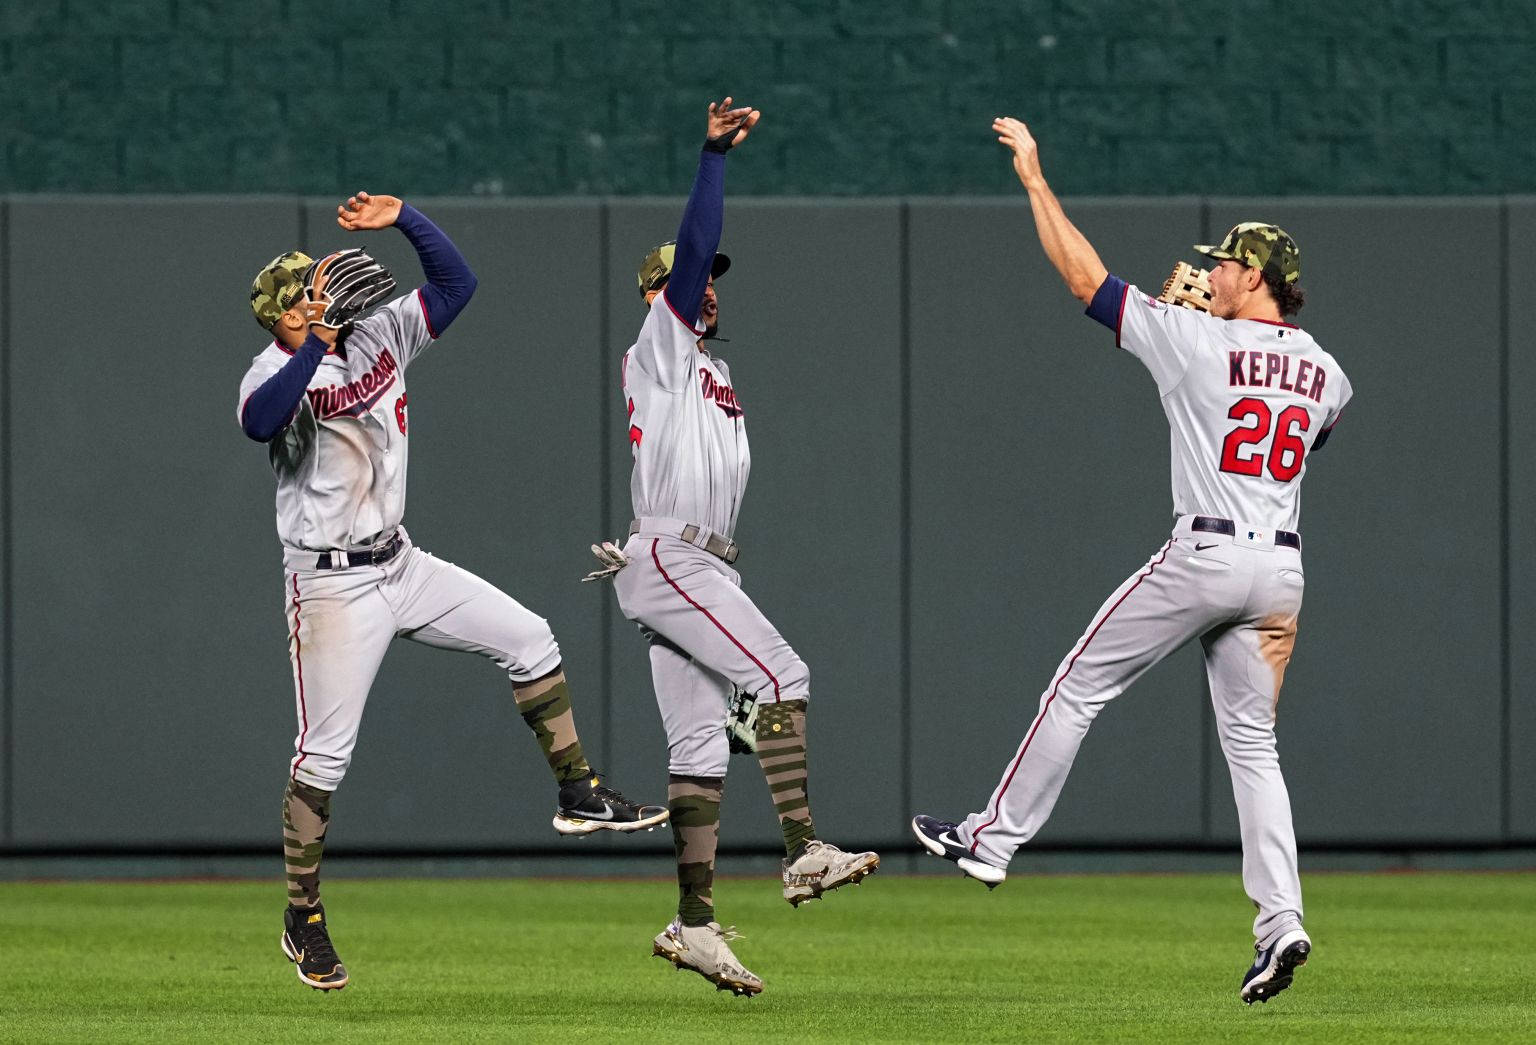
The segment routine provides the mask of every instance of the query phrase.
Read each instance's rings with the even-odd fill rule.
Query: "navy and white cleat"
[[[957,824],[920,814],[910,822],[915,835],[929,853],[955,862],[965,874],[987,885],[989,890],[1006,880],[1006,870],[987,863],[977,858],[959,839],[957,833]]]
[[[1292,982],[1296,969],[1305,964],[1311,951],[1311,942],[1304,930],[1296,929],[1284,934],[1268,948],[1261,950],[1256,946],[1256,960],[1243,979],[1240,995],[1244,1003],[1264,1002],[1289,986]]]

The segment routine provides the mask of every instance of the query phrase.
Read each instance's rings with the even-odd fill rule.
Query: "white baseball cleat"
[[[847,884],[858,884],[878,869],[880,861],[878,854],[871,852],[848,853],[829,843],[812,839],[798,847],[793,855],[782,861],[783,893],[785,900],[797,907],[802,902],[819,898],[825,893]]]
[[[1291,985],[1296,969],[1305,964],[1312,948],[1310,937],[1300,928],[1282,934],[1270,947],[1261,949],[1255,944],[1256,956],[1253,965],[1243,978],[1240,996],[1245,1003],[1264,1002]]]
[[[918,813],[911,822],[913,832],[928,852],[956,863],[965,874],[987,885],[989,890],[1006,880],[1006,870],[987,863],[977,858],[958,838],[956,823],[942,820]]]
[[[674,919],[653,942],[653,955],[665,958],[680,970],[689,968],[716,985],[718,990],[728,990],[737,995],[750,997],[763,991],[763,981],[740,964],[729,947],[728,942],[742,937],[733,927],[723,928],[715,921],[698,927],[683,926],[678,918]]]

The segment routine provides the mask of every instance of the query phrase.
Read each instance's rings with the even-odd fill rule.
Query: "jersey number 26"
[[[1270,475],[1279,482],[1290,482],[1301,472],[1306,446],[1300,435],[1309,429],[1311,421],[1308,411],[1300,405],[1288,406],[1275,419],[1268,404],[1258,398],[1246,397],[1237,401],[1228,411],[1228,418],[1245,422],[1230,432],[1224,439],[1220,466],[1222,471],[1243,476],[1260,476],[1267,465]],[[1272,427],[1274,435],[1268,453],[1257,450],[1244,457],[1240,452],[1242,448],[1262,443],[1270,436]]]

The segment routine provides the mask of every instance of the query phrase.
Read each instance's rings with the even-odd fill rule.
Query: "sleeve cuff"
[[[1118,339],[1128,283],[1113,274],[1107,274],[1085,311],[1086,315],[1110,329],[1115,331]]]

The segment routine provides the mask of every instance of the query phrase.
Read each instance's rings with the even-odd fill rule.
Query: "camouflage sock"
[[[591,773],[575,728],[568,685],[562,670],[558,670],[530,683],[513,683],[514,696],[520,714],[534,733],[558,783],[563,784],[584,779]]]
[[[712,893],[712,885],[718,839],[719,815],[724,779],[673,775],[669,778],[668,801],[677,860],[680,897],[678,915],[685,926],[701,926],[715,920]]]
[[[331,793],[290,779],[284,795],[283,819],[284,827],[284,857],[289,903],[294,906],[312,906],[319,903],[319,869],[330,813]]]
[[[807,700],[762,704],[759,708],[756,726],[757,754],[775,803],[787,852],[791,853],[802,843],[815,837],[807,793],[806,718]]]

